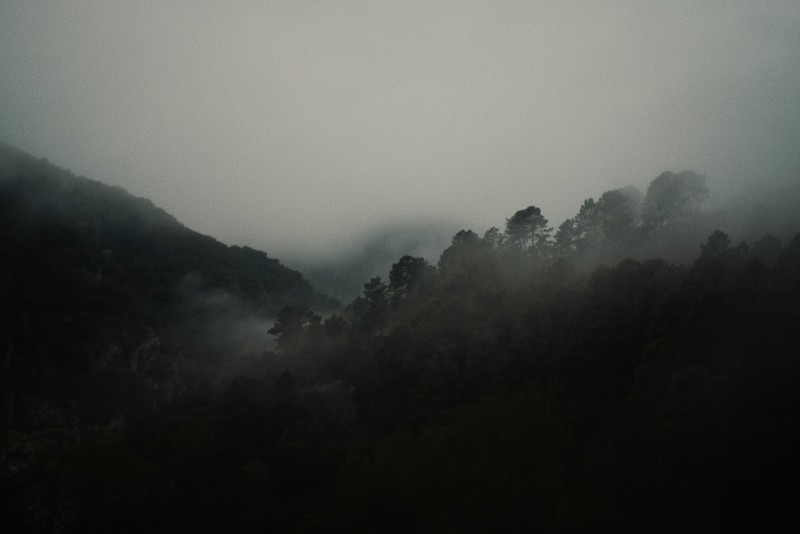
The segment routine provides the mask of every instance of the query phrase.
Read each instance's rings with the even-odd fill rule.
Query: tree
[[[617,247],[625,245],[629,241],[638,222],[639,212],[642,195],[635,187],[627,187],[604,192],[595,205],[596,222],[602,235],[602,239]]]
[[[364,284],[363,296],[357,298],[350,307],[355,323],[365,332],[373,333],[384,325],[388,311],[389,297],[389,289],[379,276],[370,279],[370,281]]]
[[[690,171],[686,171],[676,174],[666,171],[651,182],[645,198],[643,218],[647,228],[656,228],[667,224],[674,219],[699,211],[701,204],[709,194],[705,183],[706,177]]]
[[[324,320],[324,328],[327,336],[332,339],[338,338],[340,336],[347,330],[347,322],[344,318],[337,315],[332,315]]]
[[[392,294],[393,301],[397,302],[406,295],[414,291],[424,279],[432,273],[434,269],[424,258],[405,255],[391,267],[389,278],[389,288]]]
[[[542,214],[540,208],[531,205],[524,209],[518,211],[510,218],[506,222],[506,233],[508,240],[512,247],[523,251],[532,250],[540,254],[544,251],[549,244],[552,228],[548,226],[548,221]]]
[[[384,313],[389,297],[389,289],[379,276],[371,278],[369,282],[364,285],[364,297],[369,306],[371,312],[376,313]]]
[[[702,280],[707,288],[723,286],[729,282],[732,275],[741,269],[750,257],[749,246],[743,242],[736,246],[732,246],[731,240],[727,234],[719,230],[715,230],[709,237],[706,243],[701,246],[701,253],[692,264],[692,272]]]
[[[488,243],[494,248],[500,247],[504,244],[505,240],[505,236],[501,233],[497,227],[492,227],[484,233],[483,239]]]
[[[559,226],[555,236],[555,245],[560,251],[567,254],[571,254],[574,249],[574,244],[576,236],[575,219],[568,218]]]
[[[579,250],[585,242],[592,242],[596,240],[597,228],[597,211],[596,204],[593,198],[588,198],[582,204],[578,214],[575,218],[574,239]]]
[[[465,286],[472,286],[492,283],[496,274],[493,264],[493,247],[491,243],[481,238],[470,230],[461,230],[453,237],[451,246],[442,253],[438,265],[441,279],[446,285]]]
[[[468,257],[475,256],[489,247],[487,243],[471,230],[459,230],[451,240],[451,246],[444,250],[439,261],[439,266],[440,270],[447,271],[463,262]]]
[[[279,349],[295,348],[297,344],[313,336],[307,336],[308,330],[319,330],[321,325],[321,317],[312,311],[306,306],[297,306],[289,305],[281,309],[278,313],[273,327],[267,331],[276,337],[276,344]]]

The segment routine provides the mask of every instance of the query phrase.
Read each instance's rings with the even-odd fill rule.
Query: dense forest
[[[373,532],[656,531],[782,530],[794,523],[800,398],[800,236],[793,213],[764,203],[715,211],[702,209],[709,195],[704,177],[690,171],[659,174],[644,193],[627,186],[581,202],[575,216],[554,227],[534,204],[510,214],[503,228],[458,232],[436,262],[403,254],[385,275],[364,280],[362,296],[342,306],[315,292],[300,275],[254,249],[227,246],[188,230],[152,204],[6,148],[0,166],[0,339],[2,406],[0,525],[5,532],[183,532]],[[273,342],[247,342],[248,329],[236,329],[256,317],[268,322]]]

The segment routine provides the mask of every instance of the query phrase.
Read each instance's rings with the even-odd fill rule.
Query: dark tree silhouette
[[[431,274],[433,269],[425,259],[420,257],[413,257],[409,255],[405,255],[392,265],[389,275],[389,288],[395,294],[405,294],[413,290],[417,284],[421,282],[423,278]]]
[[[550,235],[553,229],[548,226],[548,221],[542,214],[540,208],[534,206],[530,206],[522,210],[517,211],[513,216],[506,221],[506,235],[508,239],[508,243],[514,248],[524,251],[529,250],[541,255],[545,253],[546,249],[550,243]]]
[[[275,336],[277,347],[281,349],[297,348],[296,344],[305,339],[304,335],[307,330],[318,330],[322,321],[321,317],[312,311],[306,306],[297,306],[291,305],[283,308],[278,312],[275,323],[269,332]]]
[[[691,171],[686,171],[676,174],[666,171],[651,182],[645,197],[643,219],[648,228],[656,228],[667,224],[674,219],[698,211],[703,202],[708,196],[705,177]]]
[[[390,294],[388,286],[382,281],[381,277],[373,277],[370,281],[364,284],[363,296],[359,297],[353,302],[349,308],[354,321],[362,331],[372,334],[379,333],[381,328],[385,323],[390,301]]]

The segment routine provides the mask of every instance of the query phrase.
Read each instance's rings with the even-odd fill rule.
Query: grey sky
[[[148,197],[189,226],[227,242],[256,246],[280,258],[344,250],[371,227],[396,221],[442,219],[482,232],[529,204],[537,204],[554,225],[576,212],[583,199],[629,183],[642,187],[662,171],[691,169],[707,174],[712,187],[735,186],[758,176],[797,177],[800,157],[800,1],[584,2],[421,2],[337,1],[333,2],[21,1],[0,0],[0,139],[81,174],[124,187],[134,194]]]

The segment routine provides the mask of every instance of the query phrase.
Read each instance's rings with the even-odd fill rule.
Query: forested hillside
[[[84,178],[6,146],[0,146],[0,340],[2,451],[4,478],[38,466],[37,455],[68,448],[131,414],[173,402],[216,377],[216,373],[253,350],[261,352],[276,312],[287,304],[302,304],[323,308],[337,304],[314,291],[302,276],[264,253],[245,247],[230,247],[187,228],[149,201],[129,195],[126,191]],[[258,335],[258,346],[241,337]]]
[[[365,280],[363,294],[336,314],[324,314],[324,302],[301,279],[261,253],[224,246],[186,230],[152,205],[12,153],[28,170],[2,180],[3,283],[4,425],[2,522],[19,531],[84,532],[90,531],[523,532],[780,530],[794,522],[800,373],[800,235],[767,235],[736,243],[718,224],[730,220],[729,214],[701,210],[708,194],[703,177],[693,172],[661,173],[644,193],[625,187],[582,202],[575,216],[554,227],[534,204],[511,214],[503,229],[458,232],[435,265],[415,256],[401,256],[386,276]],[[174,364],[190,356],[156,343],[134,346],[175,313],[176,305],[200,288],[220,289],[254,309],[275,310],[274,351],[265,347],[226,381],[202,380],[200,368]],[[22,405],[52,398],[48,421],[21,420]],[[196,386],[174,393],[178,370],[197,373]],[[64,447],[46,447],[30,437],[43,428]],[[164,335],[177,348],[191,333]],[[94,422],[93,433],[62,417]],[[147,380],[126,381],[125,365]],[[80,441],[56,433],[82,432]],[[207,349],[203,359],[226,358]]]

